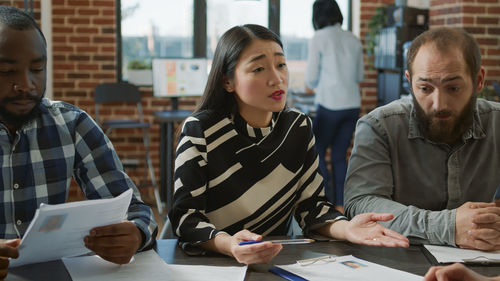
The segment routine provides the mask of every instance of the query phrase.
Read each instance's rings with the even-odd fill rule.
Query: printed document
[[[119,265],[108,262],[97,256],[87,256],[67,258],[62,259],[73,281],[99,281],[118,280],[122,281],[133,280],[164,281],[174,280],[177,281],[199,281],[197,280],[212,281],[229,280],[240,281],[244,280],[247,268],[246,266],[230,266],[226,267],[218,266],[173,265],[165,263],[155,251],[149,250],[135,255],[133,259],[129,264]]]
[[[91,200],[53,205],[41,204],[36,213],[23,238],[19,247],[19,258],[10,260],[10,267],[20,266],[26,264],[42,262],[60,259],[60,258],[81,255],[91,251],[84,246],[83,238],[88,235],[90,230],[95,227],[119,223],[124,220],[132,197],[132,189],[129,189],[116,198]]]
[[[476,263],[500,263],[500,250],[496,251],[487,252],[478,250],[464,249],[446,246],[424,245],[424,246],[436,259],[440,263],[451,263],[455,262]]]
[[[278,265],[276,266],[308,280],[313,281],[357,280],[376,281],[404,280],[407,281],[421,281],[423,277],[406,272],[394,269],[357,258],[349,254],[348,256],[334,257],[327,259],[322,259],[308,264],[298,263],[287,265]]]

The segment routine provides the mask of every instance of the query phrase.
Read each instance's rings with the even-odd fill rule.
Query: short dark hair
[[[195,111],[196,112],[208,109],[219,109],[229,112],[233,110],[236,104],[236,100],[233,94],[227,92],[223,86],[224,79],[233,79],[237,62],[242,52],[253,40],[257,39],[274,41],[283,49],[283,44],[277,34],[265,27],[253,24],[247,24],[240,26],[236,26],[230,29],[223,34],[218,43],[215,52],[207,82],[200,104]]]
[[[412,74],[412,66],[415,58],[420,48],[427,43],[433,43],[439,51],[443,52],[447,51],[451,48],[456,47],[461,51],[471,77],[475,84],[477,75],[480,69],[481,63],[481,56],[480,49],[475,39],[468,33],[464,30],[459,28],[442,27],[431,29],[419,35],[418,37],[414,39],[407,53],[407,69],[409,72],[411,78]]]
[[[15,7],[9,6],[0,5],[0,23],[5,25],[13,29],[18,30],[26,30],[34,28],[39,32],[42,38],[44,43],[46,44],[46,40],[40,28],[32,16],[25,12]]]
[[[343,22],[343,16],[339,7],[335,0],[316,0],[313,5],[312,23],[315,30],[321,29],[327,26],[334,25],[337,23],[342,24]]]

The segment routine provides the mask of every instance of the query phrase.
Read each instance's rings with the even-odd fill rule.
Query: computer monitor
[[[155,97],[173,97],[196,96],[201,96],[205,88],[208,75],[207,66],[207,60],[202,58],[188,59],[154,58],[152,62],[153,80],[153,93]]]

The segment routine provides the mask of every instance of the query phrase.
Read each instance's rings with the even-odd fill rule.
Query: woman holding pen
[[[268,242],[239,245],[243,241],[260,240],[267,235],[286,235],[293,215],[306,235],[314,232],[330,237],[373,246],[408,247],[408,241],[404,236],[383,227],[376,222],[391,220],[394,215],[369,213],[360,215],[349,221],[326,200],[323,188],[323,180],[318,169],[318,157],[314,147],[314,139],[311,129],[311,121],[306,115],[285,106],[288,87],[288,72],[281,42],[278,36],[264,26],[250,25],[232,27],[221,38],[217,46],[207,84],[200,104],[193,114],[185,120],[178,144],[175,165],[175,186],[174,205],[169,216],[182,247],[193,246],[235,257],[239,262],[247,264],[267,263],[280,252],[282,245]]]

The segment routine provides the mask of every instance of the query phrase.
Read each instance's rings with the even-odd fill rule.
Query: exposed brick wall
[[[102,82],[111,82],[115,80],[115,40],[114,1],[66,0],[52,0],[53,77],[53,99],[69,102],[87,111],[93,116],[94,112],[93,93],[95,86]],[[73,181],[70,198],[82,197]]]
[[[53,22],[54,82],[54,99],[67,101],[87,111],[91,116],[95,116],[95,110],[93,98],[94,89],[99,83],[116,81],[115,63],[116,45],[115,1],[109,0],[53,0],[52,4]],[[143,108],[146,121],[154,124],[150,129],[150,150],[157,180],[159,181],[159,137],[160,131],[158,123],[154,120],[153,112],[166,109],[169,105],[169,100],[153,98],[151,87],[142,89],[143,96]],[[142,168],[144,164],[144,149],[141,130],[117,130],[111,132],[109,136],[117,152],[121,159],[140,159]],[[100,120],[137,117],[135,105],[120,103],[100,107]],[[141,184],[144,170],[140,169],[128,169],[127,172],[137,185]],[[193,107],[194,102],[189,100],[179,103],[181,107]],[[74,196],[77,189],[73,183],[71,196]]]
[[[364,52],[365,76],[364,80],[361,84],[362,101],[361,110],[361,115],[366,114],[377,106],[377,72],[374,68],[372,59],[367,56],[366,53],[365,34],[369,33],[368,22],[370,21],[371,17],[375,15],[375,10],[377,7],[390,5],[395,2],[392,0],[361,0],[360,10],[360,38],[364,46]]]
[[[21,9],[24,9],[24,0],[9,0],[5,1],[0,1],[0,5],[3,5],[14,6]],[[35,19],[39,20],[40,18],[40,5],[39,0],[38,1],[34,1],[34,6],[33,4],[34,10]]]
[[[454,26],[463,28],[473,35],[477,40],[481,48],[482,58],[482,64],[486,70],[487,87],[491,87],[491,81],[500,81],[500,0],[464,0],[460,1],[450,0],[432,0],[430,4],[430,28],[441,26]],[[361,83],[362,97],[362,115],[376,107],[377,97],[377,89],[376,72],[373,68],[373,65],[365,54],[365,80]],[[376,8],[380,6],[393,4],[395,1],[375,0],[361,0],[361,38],[364,43],[364,36],[368,30],[367,23],[374,14]]]
[[[491,88],[491,81],[500,81],[500,0],[473,0],[451,1],[431,0],[430,17],[430,28],[442,26],[450,26],[463,28],[473,35],[480,45],[482,57],[482,64],[486,71],[486,85]]]
[[[54,99],[67,101],[80,107],[94,116],[93,92],[96,85],[102,82],[112,82],[116,80],[115,71],[115,37],[116,33],[115,12],[115,0],[52,0],[52,6],[54,82]],[[431,13],[430,20],[431,26],[450,25],[463,27],[473,34],[478,40],[481,46],[488,81],[500,81],[500,39],[500,9],[499,0],[464,0],[460,1],[444,0],[431,1]],[[153,98],[151,88],[141,88],[143,95],[143,104],[146,120],[153,124],[150,130],[151,140],[151,151],[157,178],[159,178],[159,125],[154,118],[152,112],[170,108],[170,100]],[[130,158],[141,154],[143,150],[140,131],[115,131],[109,136],[121,158]],[[362,99],[362,115],[376,107],[377,101],[376,72],[370,59],[365,54],[365,80],[361,83]],[[394,0],[361,0],[360,23],[361,39],[364,43],[364,36],[368,32],[367,23],[374,14],[376,7],[393,4]],[[131,115],[133,107],[119,104],[106,107],[101,114],[102,118],[119,118]],[[197,99],[182,99],[179,107],[186,109],[193,109]],[[12,0],[10,1],[0,1],[0,4],[24,7],[24,0]],[[137,183],[142,175],[141,169],[136,171],[127,171]],[[35,18],[40,19],[40,0],[36,0],[34,7]]]
[[[88,112],[91,116],[95,117],[95,110],[93,98],[95,88],[99,83],[116,81],[115,63],[116,47],[115,0],[52,0],[53,78],[53,99],[65,101],[73,104]],[[157,180],[159,181],[159,146],[160,132],[159,125],[153,117],[153,112],[167,109],[170,105],[170,100],[154,98],[151,88],[140,88],[143,95],[143,108],[146,121],[152,123],[150,130],[150,150]],[[121,159],[138,158],[143,161],[144,149],[142,139],[142,130],[117,130],[108,135]],[[135,110],[135,105],[119,104],[114,104],[100,108],[100,120],[138,117]],[[140,184],[144,173],[142,169],[126,170],[136,184]],[[84,198],[82,194],[73,181],[70,192],[70,200],[76,200]],[[181,109],[193,109],[197,101],[189,97],[178,104]],[[24,9],[24,0],[13,0],[9,1],[0,1],[0,5],[9,5]],[[34,5],[34,16],[40,23],[40,0],[35,0]]]

